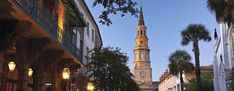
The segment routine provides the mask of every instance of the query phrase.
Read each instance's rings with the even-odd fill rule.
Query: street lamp
[[[33,73],[33,71],[30,67],[28,70],[28,76],[31,77]]]
[[[62,73],[63,79],[69,79],[70,77],[70,72],[69,68],[64,68]]]
[[[94,89],[94,87],[92,83],[90,83],[92,82],[88,83],[87,89],[91,91],[95,90]]]
[[[16,64],[12,61],[11,60],[8,64],[8,65],[10,72],[13,72],[15,69]]]
[[[69,88],[67,86],[68,83],[67,82],[70,77],[70,69],[68,68],[64,68],[62,72],[62,76],[64,80],[65,85],[64,83],[64,89],[63,87],[64,91],[68,91]]]

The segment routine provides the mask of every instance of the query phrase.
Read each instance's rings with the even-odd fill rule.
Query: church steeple
[[[148,44],[148,40],[146,28],[144,20],[142,5],[142,0],[141,1],[141,2],[139,18],[137,29],[136,31],[137,33],[135,41],[136,45],[134,49],[134,65],[133,72],[134,78],[136,82],[139,86],[141,90],[139,91],[145,91],[147,88],[147,91],[153,91],[155,90],[150,90],[148,89],[152,89],[152,71],[150,63],[150,50]]]
[[[142,5],[140,8],[140,12],[138,25],[144,25],[144,18],[143,14]]]

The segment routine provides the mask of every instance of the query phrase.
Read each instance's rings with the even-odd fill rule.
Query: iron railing
[[[54,15],[49,15],[46,9],[38,4],[38,0],[12,0],[15,4],[21,8],[27,14],[37,23],[55,40],[59,43],[60,43],[62,47],[76,58],[82,63],[82,50],[79,50],[76,46],[76,44],[72,44],[72,42],[70,36],[59,27],[58,26],[56,16],[57,16],[54,12]],[[54,9],[53,11],[55,11]]]

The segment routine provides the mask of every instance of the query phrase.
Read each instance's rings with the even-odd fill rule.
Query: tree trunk
[[[181,87],[181,91],[184,91],[183,87],[184,89],[183,82],[184,84],[183,78],[183,74],[182,76],[183,72],[184,71],[180,71],[179,73],[180,75],[180,79]]]
[[[201,86],[202,86],[201,83],[200,71],[200,67],[199,54],[199,50],[198,41],[196,40],[197,41],[193,42],[194,53],[195,57],[195,63],[196,67],[195,71],[197,83],[197,91],[202,91]]]

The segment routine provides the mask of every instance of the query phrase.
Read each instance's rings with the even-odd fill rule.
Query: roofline
[[[161,84],[165,79],[171,75],[172,75],[172,74],[168,72],[164,72],[161,76],[159,80],[159,84]]]
[[[102,39],[99,28],[94,18],[87,5],[85,1],[83,0],[81,0],[83,3],[85,7],[85,9],[86,7],[89,14],[90,14],[91,18],[94,22],[94,23],[98,30],[98,33],[100,37],[101,42],[101,46],[103,46],[103,42]]]

